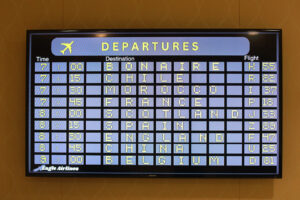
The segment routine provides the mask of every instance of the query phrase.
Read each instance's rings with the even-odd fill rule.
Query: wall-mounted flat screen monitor
[[[281,30],[177,30],[91,30],[27,31],[27,87],[26,174],[32,176],[180,176],[191,177],[212,176],[222,176],[281,177],[282,147],[281,73],[282,69],[281,44]]]

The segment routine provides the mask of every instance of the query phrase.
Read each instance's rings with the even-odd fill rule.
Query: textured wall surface
[[[300,152],[299,142],[300,138],[299,124],[300,108],[299,104],[300,92],[299,76],[300,68],[298,61],[300,54],[300,1],[296,0],[174,0],[167,1],[163,0],[109,0],[105,1],[95,0],[1,0],[0,7],[0,147],[0,199],[6,200],[15,199],[29,200],[68,199],[77,200],[90,199],[117,199],[121,200],[130,199],[142,200],[147,199],[265,199],[284,199],[291,200],[300,198],[300,160],[298,156]],[[43,178],[25,177],[25,82],[26,60],[26,29],[78,29],[81,28],[215,28],[283,28],[283,94],[284,98],[283,109],[283,133],[284,139],[283,160],[283,179],[186,179],[108,178]]]

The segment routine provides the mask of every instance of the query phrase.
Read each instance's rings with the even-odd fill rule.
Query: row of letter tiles
[[[260,100],[262,99],[262,107],[277,107],[277,98],[257,98],[252,97],[240,98],[232,98],[214,97],[210,97],[209,100],[209,107],[225,107],[225,100],[227,100],[227,107],[242,107],[242,102],[244,99],[244,107],[260,107]],[[191,106],[194,107],[207,107],[207,98],[192,97],[191,100]],[[119,98],[108,98],[103,100],[105,100],[105,105],[102,105],[107,108],[112,107],[119,107]],[[35,105],[37,107],[48,107],[49,106],[49,102],[44,101],[49,99],[41,98],[36,98]],[[174,107],[186,108],[190,108],[189,107],[186,100],[187,105],[183,106],[182,105],[182,100],[174,98]],[[163,100],[163,98],[159,99],[157,97],[156,107],[166,107],[166,106],[160,102],[159,101]],[[121,107],[126,107],[126,98],[123,98],[123,103],[121,98]],[[127,107],[137,107],[136,103],[132,102],[132,106],[128,106],[128,104],[127,103]],[[55,102],[51,104],[54,106],[59,106],[64,102],[62,102],[58,104],[54,104]],[[134,102],[135,98],[131,98]],[[149,107],[150,101],[149,104],[145,107]],[[97,106],[93,104],[92,104],[91,106]],[[168,107],[171,107],[171,103]],[[144,107],[140,105],[139,105],[139,107]],[[48,106],[47,105],[48,102]]]
[[[225,109],[190,109],[192,110],[182,108],[180,109],[156,109],[156,115],[154,118],[154,109],[141,109],[121,109],[119,113],[119,109],[103,109],[103,119],[136,119],[138,114],[140,119],[171,119],[172,117],[175,119],[208,119],[224,119],[225,117],[228,119],[241,119],[244,115],[244,119],[260,119],[260,109],[227,109],[225,112]],[[41,109],[35,109],[34,114],[34,118],[48,118],[57,119],[66,118],[69,110],[69,119],[84,119],[84,111],[85,113],[85,119],[97,119],[101,118],[101,109],[62,109],[51,109],[51,110],[43,108]],[[277,115],[277,110],[262,110],[262,119],[276,119]],[[269,115],[272,114],[272,116]]]
[[[277,143],[277,134],[275,133],[256,133],[226,133],[228,134],[220,133],[192,133],[189,137],[189,133],[150,133],[121,133],[120,142],[125,143],[133,143],[138,141],[140,143],[153,143],[155,138],[156,143],[171,143],[173,135],[173,143],[208,143],[224,143],[226,138],[226,143],[243,143],[243,134],[244,136],[244,143],[260,143],[260,135],[262,138],[262,143]],[[119,133],[86,133],[84,138],[84,132],[69,133],[67,141],[67,132],[51,132],[51,142],[76,142],[74,143],[82,142],[86,142],[101,143],[101,135],[103,135],[103,142],[109,143],[114,142],[119,142]],[[36,132],[34,137],[35,142],[49,142],[49,132]],[[191,140],[188,138],[191,136]]]
[[[156,121],[156,131],[163,131],[172,130],[171,126],[173,122],[174,127],[173,131],[207,131],[207,125],[209,125],[209,131],[220,131],[225,130],[225,122],[227,127],[226,131],[243,131],[241,130],[250,131],[277,131],[277,121],[263,121],[261,126],[261,121],[245,121],[243,130],[243,121],[208,121],[191,121],[191,128],[189,121]],[[119,121],[103,121],[103,130],[106,131],[120,131],[118,130],[135,131],[139,130],[142,131],[154,131],[154,121],[121,121],[121,125],[119,128]],[[85,124],[85,130],[101,130],[101,121],[91,120],[84,121],[69,121],[68,126],[69,130],[79,131],[84,129],[84,122]],[[52,130],[67,130],[67,120],[53,120],[51,123]],[[35,130],[49,130],[49,126],[50,122],[47,120],[36,120],[34,123]]]
[[[244,166],[260,166],[260,159],[262,159],[262,166],[277,166],[277,156],[261,156],[263,157],[255,156],[226,156],[226,158],[224,156],[209,156],[207,161],[207,156],[173,156],[173,165],[188,165],[191,158],[191,165],[196,166],[207,166],[205,165],[214,166],[224,166],[224,160],[226,159],[227,163],[227,166],[242,166],[243,159],[244,157]],[[121,162],[119,162],[119,156],[108,155],[103,157],[103,165],[154,165],[154,157],[156,162],[156,165],[171,166],[171,156],[138,156],[138,158],[129,155],[125,156],[120,156]],[[93,155],[69,155],[69,165],[82,165],[85,163],[88,165],[101,165],[101,156]],[[63,165],[67,164],[66,155],[52,155],[52,164]],[[49,164],[49,155],[34,155],[34,164]]]
[[[120,151],[119,148],[119,144],[111,143],[104,143],[102,153],[130,153],[134,154],[137,153],[154,154],[154,145],[156,149],[156,153],[161,154],[171,154],[172,146],[171,144],[138,144],[138,151],[137,149],[136,144],[120,144]],[[177,154],[207,154],[205,153],[214,154],[225,154],[225,144],[208,144],[209,150],[207,153],[207,144],[191,144],[191,145],[182,143],[184,144],[173,144],[174,153]],[[227,154],[242,154],[243,152],[242,148],[244,145],[244,154],[260,154],[260,144],[227,144],[226,146]],[[68,153],[101,153],[101,145],[96,143],[89,144],[79,143],[70,143],[68,149]],[[51,153],[67,153],[67,144],[63,143],[51,143]],[[262,154],[277,154],[277,144],[262,144]],[[35,143],[35,152],[42,153],[49,153],[49,143]],[[191,146],[191,152],[189,149]]]
[[[104,97],[103,100],[104,100],[103,104],[106,108],[113,107],[125,107],[129,108],[138,106],[139,107],[164,107],[164,108],[173,106],[183,108],[189,108],[189,101],[191,98],[192,107],[207,107],[207,97],[199,98],[201,97],[182,98],[156,97],[158,98],[146,97],[135,98],[129,97],[121,97],[120,99],[117,97]],[[260,98],[248,97],[243,98],[237,97],[229,97],[225,98],[221,97],[209,97],[210,102],[209,107],[224,107],[224,101],[227,100],[227,107],[242,107],[242,103],[244,100],[245,107],[260,107]],[[67,107],[67,98],[61,97],[51,97],[52,102],[51,107]],[[86,103],[86,107],[101,107],[101,98],[93,97],[85,97]],[[35,97],[35,107],[48,107],[50,106],[48,97]],[[84,103],[84,98],[79,97],[75,98],[69,98],[69,107],[83,107]],[[277,107],[277,98],[262,98],[263,107]],[[154,106],[154,100],[156,100],[156,104]],[[121,98],[121,104],[118,103]]]
[[[156,86],[156,93],[154,93],[153,86],[146,86],[142,87],[137,91],[135,86],[122,86],[119,93],[119,86],[112,86],[108,87],[104,87],[104,95],[111,96],[117,96],[138,95],[146,96],[149,95],[172,96],[172,86]],[[207,94],[205,87],[195,87],[191,87],[191,92],[189,92],[190,87],[186,86],[173,86],[174,91],[173,94],[175,96],[185,96],[190,95],[195,96],[204,95],[202,96],[208,95],[212,96],[221,95],[225,94],[224,90],[224,86],[214,86]],[[227,90],[226,95],[237,95],[241,96],[243,93],[242,86],[227,86]],[[69,86],[69,95],[76,96],[84,95],[84,86]],[[51,95],[62,95],[67,96],[67,86],[52,86]],[[39,95],[44,96],[50,95],[50,86],[35,86],[35,95]],[[101,87],[95,86],[86,86],[86,95],[101,95]],[[268,96],[273,95],[277,95],[277,87],[274,89],[269,89],[273,86],[262,86],[262,95]],[[252,86],[250,90],[247,86],[244,89],[244,95],[251,96],[256,96],[260,95],[258,87],[253,87]],[[199,88],[199,90],[194,89]]]
[[[139,74],[138,81],[136,74],[116,74],[103,74],[103,80],[101,80],[101,74],[86,74],[86,84],[97,84],[102,83],[107,84],[124,83],[133,84],[131,83],[146,84],[158,83],[161,84],[185,84],[190,83],[194,84],[203,83],[225,83],[225,74],[209,74],[208,78],[206,74],[191,74],[191,80],[188,74],[173,74],[173,81],[172,78],[172,74],[156,74],[156,82],[155,79],[154,74]],[[262,77],[262,84],[273,84],[277,82],[277,74],[262,74],[264,75],[256,74],[237,74],[227,74],[226,76],[228,84],[242,84],[243,79],[245,84],[256,84],[260,83],[260,77]],[[51,83],[56,84],[66,84],[68,80],[67,79],[67,74],[52,74]],[[83,84],[85,79],[84,74],[69,74],[69,84]],[[35,84],[50,84],[50,74],[35,74]],[[119,76],[122,76],[120,81]]]
[[[86,62],[86,71],[92,72],[103,71],[119,71],[119,62],[105,62],[102,70],[102,62]],[[174,62],[174,71],[199,71],[207,71],[207,62],[191,62],[191,66],[188,62]],[[261,67],[259,62],[244,62],[244,71],[260,71],[260,67],[264,71],[277,71],[277,62],[263,62]],[[50,72],[50,62],[35,62],[35,72]],[[67,71],[67,62],[52,62],[52,72],[62,72]],[[137,71],[137,62],[121,62],[121,71]],[[156,71],[172,71],[172,62],[156,62]],[[69,62],[69,71],[85,71],[85,66],[84,62]],[[243,62],[227,62],[227,71],[242,71]],[[154,62],[139,62],[139,67],[138,71],[154,71]],[[224,71],[224,62],[209,62],[209,71]]]

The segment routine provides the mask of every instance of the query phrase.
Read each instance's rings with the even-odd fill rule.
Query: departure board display
[[[154,176],[217,177],[226,176],[281,177],[282,150],[281,95],[281,30],[156,30],[152,30],[36,30],[27,32],[27,79],[26,176]]]

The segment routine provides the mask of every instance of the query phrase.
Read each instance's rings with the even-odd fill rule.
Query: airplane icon
[[[72,49],[71,45],[75,42],[73,41],[69,42],[71,43],[62,43],[60,44],[66,47],[62,50],[60,52],[64,55],[66,50],[68,49],[70,54],[72,53]]]
[[[42,171],[43,167],[45,167],[45,165],[42,165],[37,168],[33,169],[33,173],[34,172]]]

